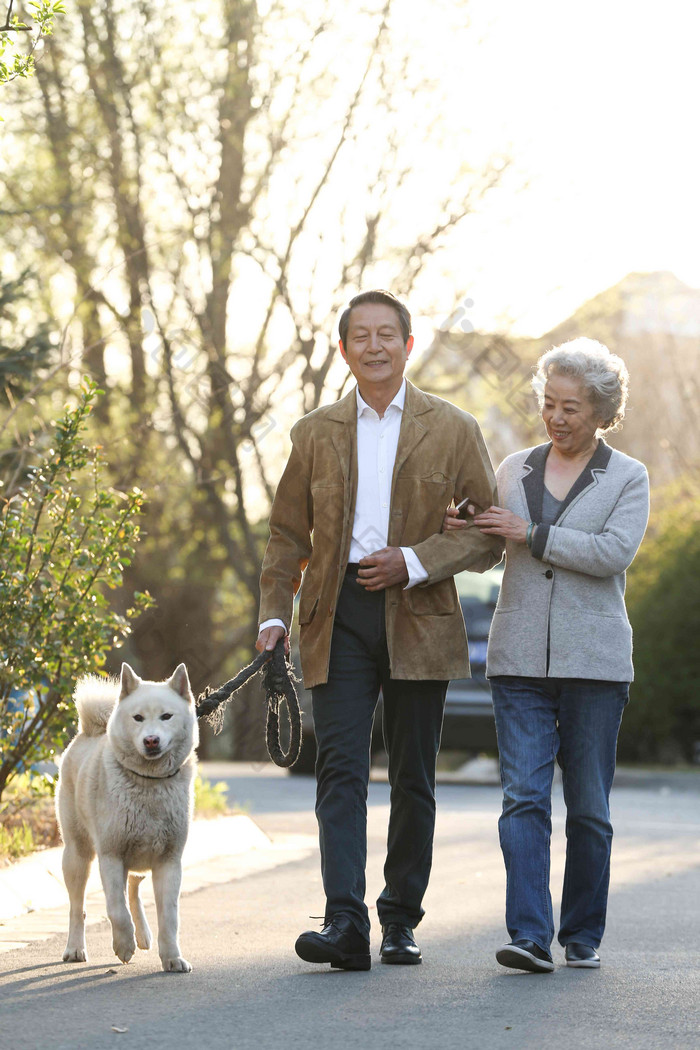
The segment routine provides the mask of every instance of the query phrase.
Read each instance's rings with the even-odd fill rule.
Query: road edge
[[[68,905],[68,897],[63,880],[61,866],[63,846],[35,852],[0,870],[0,924],[39,911]],[[222,856],[241,854],[251,849],[270,846],[270,840],[248,815],[235,814],[211,819],[196,819],[192,822],[183,857],[183,868],[187,869]],[[88,893],[101,887],[97,864],[93,864],[87,889]]]

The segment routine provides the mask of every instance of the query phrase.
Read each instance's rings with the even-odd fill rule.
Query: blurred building
[[[411,377],[422,386],[453,400],[477,415],[482,423],[495,461],[516,449],[542,440],[542,428],[529,380],[538,356],[554,345],[582,335],[598,339],[626,361],[631,377],[631,391],[624,428],[610,437],[614,446],[646,462],[654,487],[683,476],[700,478],[700,290],[687,286],[670,272],[634,273],[582,305],[573,315],[537,339],[521,338],[502,333],[439,331]]]

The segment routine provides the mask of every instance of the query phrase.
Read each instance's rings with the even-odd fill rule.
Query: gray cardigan
[[[553,525],[537,525],[530,551],[525,544],[506,541],[506,569],[489,637],[487,675],[577,678],[632,682],[632,633],[624,604],[625,574],[642,540],[648,519],[649,501],[648,475],[643,464],[610,447],[601,439],[597,450],[567,496]],[[540,522],[545,464],[551,442],[510,455],[503,462],[496,473],[500,505],[529,521]]]

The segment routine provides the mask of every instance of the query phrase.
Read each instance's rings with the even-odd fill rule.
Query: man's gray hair
[[[603,344],[590,338],[581,337],[573,339],[551,349],[540,357],[532,382],[541,410],[544,402],[544,386],[551,373],[555,373],[580,379],[587,395],[603,423],[599,428],[603,433],[620,428],[624,415],[628,395],[629,375],[626,366],[621,358],[613,353]]]

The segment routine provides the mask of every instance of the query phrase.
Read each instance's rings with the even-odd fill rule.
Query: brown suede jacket
[[[386,589],[386,632],[393,679],[459,679],[470,675],[466,631],[452,575],[465,569],[482,572],[501,560],[504,542],[498,537],[482,535],[475,527],[440,533],[446,506],[468,496],[483,509],[497,502],[494,474],[477,421],[450,403],[408,384],[393,475],[388,546],[412,546],[429,576],[425,582],[406,591],[403,584]],[[294,597],[304,576],[299,607],[301,661],[306,688],[327,682],[333,618],[349,555],[357,485],[356,394],[354,389],[334,405],[321,407],[298,421],[291,430],[292,450],[277,490],[270,517],[270,537],[262,566],[260,620],[278,618],[291,625]]]

